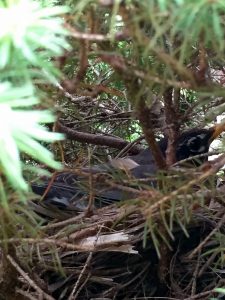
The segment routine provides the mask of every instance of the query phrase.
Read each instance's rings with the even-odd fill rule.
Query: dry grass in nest
[[[14,238],[10,242],[18,245],[17,252],[18,262],[9,256],[8,258],[20,274],[20,285],[17,289],[17,294],[27,299],[49,299],[53,300],[92,299],[155,299],[162,297],[166,299],[209,299],[215,287],[224,286],[222,248],[215,236],[219,230],[222,236],[224,232],[225,208],[216,204],[216,208],[200,208],[194,211],[191,221],[186,227],[189,237],[186,236],[180,226],[175,226],[173,232],[174,240],[170,240],[171,250],[164,249],[162,240],[159,236],[161,256],[159,261],[151,235],[146,231],[146,221],[138,206],[133,205],[129,206],[124,205],[120,207],[111,206],[96,210],[89,217],[83,214],[67,217],[64,221],[52,220],[41,227],[37,238],[25,238],[19,242]],[[160,274],[166,254],[168,260],[167,269],[164,275]],[[160,212],[153,217],[157,223],[160,218]]]

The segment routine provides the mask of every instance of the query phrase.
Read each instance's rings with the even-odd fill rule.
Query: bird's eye
[[[200,141],[198,137],[193,137],[189,139],[187,143],[187,146],[191,148],[197,148],[200,142]]]
[[[189,139],[187,145],[189,149],[190,152],[195,153],[204,153],[206,151],[207,153],[207,150],[204,143],[203,138],[205,137],[201,136],[195,136],[197,137],[193,137]]]

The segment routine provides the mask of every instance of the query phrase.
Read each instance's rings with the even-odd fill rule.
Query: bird
[[[183,160],[199,155],[207,153],[209,150],[210,145],[225,129],[225,123],[220,123],[222,124],[217,124],[207,129],[200,129],[196,128],[188,130],[182,133],[178,138],[176,142],[176,162]],[[147,149],[142,150],[139,154],[131,156],[130,158],[139,165],[143,165],[154,164],[154,159],[150,149],[146,148]],[[167,138],[163,138],[157,143],[164,157],[166,157],[166,152],[168,140]],[[200,163],[201,163],[208,159],[206,155]]]
[[[39,184],[37,183],[32,183],[31,187],[33,192],[38,195],[43,196],[43,201],[47,204],[55,205],[61,209],[72,208],[77,211],[84,211],[87,207],[90,187],[88,183],[87,177],[75,174],[72,172],[62,172],[55,176],[54,180],[46,179]],[[210,145],[225,129],[225,123],[220,123],[206,129],[200,129],[198,128],[190,129],[181,133],[176,142],[175,152],[176,160],[177,162],[188,159],[190,159],[191,164],[198,166],[205,162],[208,158],[207,155],[199,159],[199,155],[208,153]],[[146,148],[136,155],[129,156],[123,159],[115,160],[108,164],[102,164],[91,167],[82,168],[81,171],[90,175],[96,175],[104,173],[107,174],[117,174],[121,175],[121,169],[128,169],[131,176],[136,179],[141,179],[156,175],[157,171],[159,170],[154,160],[153,154],[149,148]],[[95,201],[96,207],[100,207],[124,200],[135,198],[136,196],[135,192],[125,192],[118,188],[108,186],[100,180],[95,187]],[[165,136],[158,143],[159,148],[165,158],[168,140]],[[150,180],[149,183],[152,187],[155,187],[154,182]],[[194,158],[198,155],[198,159]]]

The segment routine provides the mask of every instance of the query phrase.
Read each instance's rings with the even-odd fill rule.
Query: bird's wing
[[[125,200],[136,198],[137,194],[133,188],[130,192],[119,187],[113,187],[106,183],[97,180],[93,185],[94,189],[91,188],[87,177],[82,177],[69,172],[64,172],[54,177],[54,180],[45,180],[40,183],[32,183],[31,188],[35,194],[43,196],[43,200],[45,204],[51,204],[63,209],[73,208],[74,210],[83,211],[87,208],[89,200],[90,190],[94,200],[95,207],[101,207]],[[138,179],[147,177],[155,174],[156,170],[155,165],[148,165],[138,166],[132,169],[130,172],[133,177]],[[90,174],[94,174],[98,173],[96,168],[92,169]],[[154,182],[150,180],[149,186],[154,186]],[[85,172],[90,171],[90,169],[85,168]]]

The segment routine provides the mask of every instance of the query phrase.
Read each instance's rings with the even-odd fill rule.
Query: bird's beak
[[[218,124],[215,125],[211,128],[213,133],[211,137],[210,142],[211,142],[217,138],[221,133],[225,131],[225,122]]]

